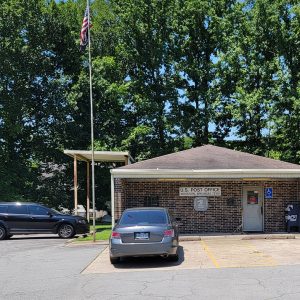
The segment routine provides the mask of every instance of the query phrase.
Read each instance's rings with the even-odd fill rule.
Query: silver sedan
[[[110,260],[113,265],[119,262],[121,257],[138,256],[151,256],[158,255],[163,256],[172,261],[178,261],[178,225],[171,217],[166,208],[132,208],[124,211],[120,219],[113,229],[110,239],[110,243],[109,247],[110,251]]]

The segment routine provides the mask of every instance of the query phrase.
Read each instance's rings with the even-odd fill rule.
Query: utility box
[[[300,222],[299,218],[300,210],[300,205],[298,204],[289,204],[286,208],[285,210],[286,214],[285,213],[286,227],[287,231],[290,232],[292,227],[297,227],[298,231],[300,231]]]

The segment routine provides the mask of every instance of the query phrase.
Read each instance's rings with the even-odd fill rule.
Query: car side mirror
[[[118,223],[119,219],[115,219],[115,223]]]
[[[54,215],[52,213],[48,211],[47,214],[50,218],[51,217]]]

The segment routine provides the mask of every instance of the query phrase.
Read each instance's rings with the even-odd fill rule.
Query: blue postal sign
[[[266,188],[265,189],[265,199],[272,199],[273,197],[273,188],[272,187],[268,187]]]

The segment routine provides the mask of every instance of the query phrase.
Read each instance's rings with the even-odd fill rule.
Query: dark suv
[[[63,214],[53,209],[48,208],[42,205],[34,203],[6,202],[0,202],[0,240],[12,237],[13,234],[30,234],[53,233],[57,234],[62,238],[70,238],[77,234],[89,233],[89,226],[86,219],[82,217]]]

